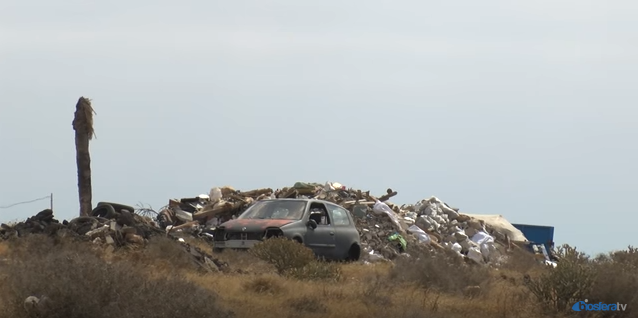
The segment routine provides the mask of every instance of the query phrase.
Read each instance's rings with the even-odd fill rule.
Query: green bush
[[[312,250],[297,242],[283,237],[273,237],[257,244],[249,250],[251,254],[260,259],[274,265],[277,271],[280,275],[284,275],[291,270],[303,268],[305,266],[316,260],[316,257]]]
[[[249,252],[256,257],[273,265],[280,275],[302,280],[331,280],[338,281],[341,277],[341,270],[337,263],[329,263],[318,260],[313,251],[309,248],[295,241],[279,237],[275,237],[266,240],[255,245]]]

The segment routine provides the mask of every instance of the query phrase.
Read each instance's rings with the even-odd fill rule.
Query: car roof
[[[313,202],[326,203],[334,205],[339,205],[335,203],[325,200],[316,199],[308,198],[278,198],[274,199],[264,199],[259,201],[296,201]]]

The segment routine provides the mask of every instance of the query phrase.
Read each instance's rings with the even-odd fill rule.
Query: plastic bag
[[[480,264],[481,263],[483,263],[483,256],[480,251],[479,248],[475,247],[471,247],[468,251],[468,252],[467,256],[474,261]]]
[[[211,201],[215,202],[221,199],[222,197],[222,192],[220,188],[218,187],[216,187],[211,189],[209,194],[210,198]]]
[[[391,213],[393,214],[394,212],[388,205],[380,201],[376,201],[374,205],[373,206],[373,212],[374,212],[379,215],[385,213]]]
[[[494,238],[485,232],[484,231],[480,231],[478,232],[472,236],[471,240],[476,243],[480,245],[488,243],[492,243],[494,242]]]
[[[408,229],[408,231],[416,236],[419,242],[427,244],[431,243],[431,239],[427,233],[417,226],[415,225],[411,225]]]

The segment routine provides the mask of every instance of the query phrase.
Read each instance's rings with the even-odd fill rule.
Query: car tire
[[[111,205],[114,209],[116,212],[120,212],[123,210],[127,210],[132,213],[136,212],[134,207],[122,204],[109,202],[98,202],[97,206],[106,205]]]
[[[303,240],[299,237],[295,237],[292,239],[298,243],[303,244]]]
[[[355,262],[359,260],[360,258],[361,253],[361,249],[359,245],[355,244],[353,244],[350,248],[348,252],[348,254],[346,260],[351,262]]]
[[[102,217],[110,220],[111,219],[117,219],[118,215],[120,214],[115,211],[114,207],[109,204],[101,204],[103,205],[99,205],[94,209],[92,210],[91,215],[94,217]]]

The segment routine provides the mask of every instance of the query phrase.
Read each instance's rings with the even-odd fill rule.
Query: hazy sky
[[[94,202],[147,203],[158,209],[170,199],[207,193],[214,186],[231,185],[240,189],[289,186],[298,181],[334,181],[380,194],[390,187],[400,192],[393,203],[410,203],[434,195],[467,213],[504,215],[511,222],[556,226],[555,242],[572,244],[591,254],[636,244],[631,224],[638,221],[635,206],[638,119],[636,77],[638,73],[638,4],[634,1],[493,1],[256,1],[27,1],[1,0],[0,13],[0,206],[54,194],[57,219],[72,218],[79,212],[72,118],[79,96],[93,98],[97,139],[91,143]],[[49,206],[47,200],[0,210],[0,221],[23,219]]]

